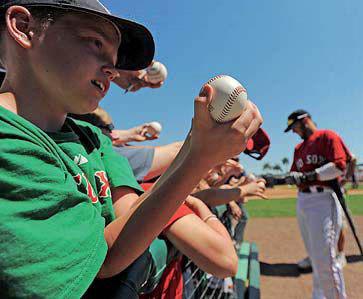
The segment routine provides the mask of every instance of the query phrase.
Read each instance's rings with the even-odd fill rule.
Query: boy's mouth
[[[102,93],[104,93],[108,90],[107,89],[104,83],[101,82],[97,80],[91,80],[92,84],[98,88]]]

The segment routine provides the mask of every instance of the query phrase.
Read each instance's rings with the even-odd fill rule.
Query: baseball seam
[[[213,82],[218,79],[223,78],[221,77],[225,77],[225,75],[218,75],[214,77],[207,82],[207,84],[209,84]]]
[[[219,116],[216,119],[217,122],[223,122],[223,119],[227,116],[236,100],[237,100],[237,97],[242,93],[247,91],[241,86],[237,86],[230,95],[228,100]]]

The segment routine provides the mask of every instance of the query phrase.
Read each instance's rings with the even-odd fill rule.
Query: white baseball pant
[[[341,299],[346,298],[345,286],[342,269],[336,258],[337,252],[337,245],[342,225],[342,210],[335,193],[331,192],[298,193],[297,210],[297,216],[302,237],[307,251],[312,262],[313,274],[313,299]]]

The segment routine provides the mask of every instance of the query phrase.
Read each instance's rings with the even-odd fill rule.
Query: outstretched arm
[[[247,196],[257,196],[266,199],[266,197],[264,194],[266,188],[265,186],[265,182],[262,178],[258,180],[244,185],[239,187],[229,188],[214,188],[206,189],[195,193],[192,195],[200,199],[209,206],[212,207],[224,204],[228,204],[229,202],[234,201],[242,203],[246,203],[248,201]]]
[[[162,82],[155,84],[149,82],[144,70],[136,71],[118,70],[119,74],[119,76],[114,79],[113,82],[121,88],[125,90],[127,90],[131,84],[132,88],[128,91],[135,92],[139,90],[139,89],[147,87],[152,88],[159,88],[162,86],[163,82]]]
[[[176,142],[162,146],[159,146],[155,147],[154,155],[151,167],[149,171],[145,177],[144,176],[144,181],[146,181],[155,177],[159,176],[166,171],[166,170],[171,164],[179,152],[183,144],[183,142],[179,141],[181,142]]]
[[[149,123],[144,123],[144,124],[131,128],[127,130],[112,130],[111,134],[110,135],[112,140],[112,144],[115,146],[123,146],[130,142],[140,142],[148,140],[152,140],[156,139],[160,136],[156,134],[152,135],[148,135],[148,133],[151,127]]]

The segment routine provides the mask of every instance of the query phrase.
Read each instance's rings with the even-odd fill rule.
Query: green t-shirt
[[[21,297],[36,298],[48,297],[55,298],[78,298],[85,292],[96,276],[105,258],[107,251],[107,245],[104,239],[104,226],[114,219],[110,187],[125,186],[140,190],[127,161],[113,152],[111,142],[96,128],[88,124],[67,119],[62,133],[47,134],[31,123],[0,106],[0,233],[0,298],[17,298]]]

